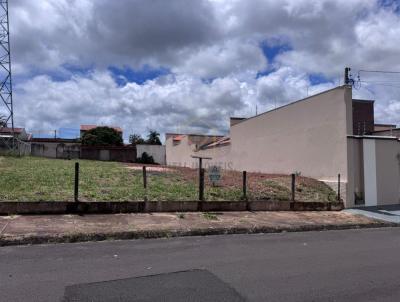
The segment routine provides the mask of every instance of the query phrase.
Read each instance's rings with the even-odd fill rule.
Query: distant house
[[[15,137],[22,141],[28,141],[31,139],[32,135],[26,132],[25,128],[14,128]],[[4,138],[5,137],[10,137],[10,139],[13,135],[13,131],[12,128],[6,127],[2,127],[4,128],[0,128],[0,136]]]
[[[81,139],[85,132],[86,132],[90,130],[94,129],[98,127],[102,127],[104,126],[94,125],[81,125],[80,128],[80,138],[81,136]],[[119,133],[122,138],[123,136],[123,131],[120,127],[114,126],[106,126],[113,129]]]
[[[198,152],[210,146],[215,144],[221,147],[225,144],[222,143],[225,137],[221,135],[210,135],[192,134],[170,133],[166,133],[166,161],[168,165],[175,166],[179,166],[190,167],[194,168],[198,163],[198,159],[191,157]]]

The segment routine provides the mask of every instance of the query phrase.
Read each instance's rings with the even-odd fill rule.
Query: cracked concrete
[[[29,244],[36,244],[54,242],[69,242],[117,239],[153,238],[179,236],[204,235],[236,233],[258,233],[336,229],[394,226],[394,223],[384,222],[372,218],[345,212],[320,211],[316,212],[283,212],[222,212],[206,215],[198,212],[182,213],[171,213],[90,215],[81,216],[77,215],[7,216],[0,217],[0,245]]]

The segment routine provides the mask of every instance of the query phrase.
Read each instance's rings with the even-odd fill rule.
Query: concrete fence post
[[[205,169],[201,168],[199,174],[199,195],[198,208],[197,206],[198,211],[202,211],[203,210],[204,194],[204,179]]]
[[[295,194],[296,182],[295,184],[296,180],[296,176],[295,174],[291,174],[291,192],[292,194],[291,199],[294,203],[295,199]]]
[[[243,200],[247,201],[246,202],[246,210],[249,211],[250,209],[250,207],[247,196],[247,171],[243,171],[243,184],[242,182],[243,190]]]
[[[199,179],[199,199],[200,201],[204,201],[204,179],[205,171],[202,167],[200,170]]]
[[[148,199],[147,192],[148,194],[147,189],[147,175],[146,166],[143,166],[142,171],[143,169],[143,179],[144,195],[144,200],[146,203]]]
[[[79,190],[79,164],[77,161],[75,164],[75,171],[74,188],[74,201],[76,202],[80,201],[78,200]]]

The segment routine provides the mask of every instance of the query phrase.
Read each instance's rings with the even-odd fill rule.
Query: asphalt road
[[[0,301],[60,301],[64,295],[79,295],[80,291],[86,294],[101,292],[105,302],[107,294],[126,288],[135,289],[145,295],[149,292],[155,297],[161,297],[164,290],[172,290],[172,295],[185,295],[198,286],[200,293],[215,295],[213,301],[224,301],[222,297],[232,294],[232,301],[400,301],[400,228],[334,231],[253,235],[237,235],[108,242],[11,247],[0,248]],[[202,301],[188,295],[185,300]],[[171,273],[189,270],[189,274]],[[181,293],[176,285],[182,284]],[[83,283],[100,282],[87,285]],[[103,281],[123,279],[111,282]],[[212,291],[220,288],[220,292]]]

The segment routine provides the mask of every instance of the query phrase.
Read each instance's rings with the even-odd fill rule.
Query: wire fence
[[[253,201],[317,201],[330,202],[341,200],[343,184],[340,179],[329,184],[296,174],[288,175],[242,172],[230,170],[216,169],[212,166],[203,170],[189,168],[114,162],[106,161],[78,160],[63,160],[47,159],[39,157],[0,157],[0,181],[3,185],[0,194],[0,201],[146,201],[244,201],[248,200]]]

